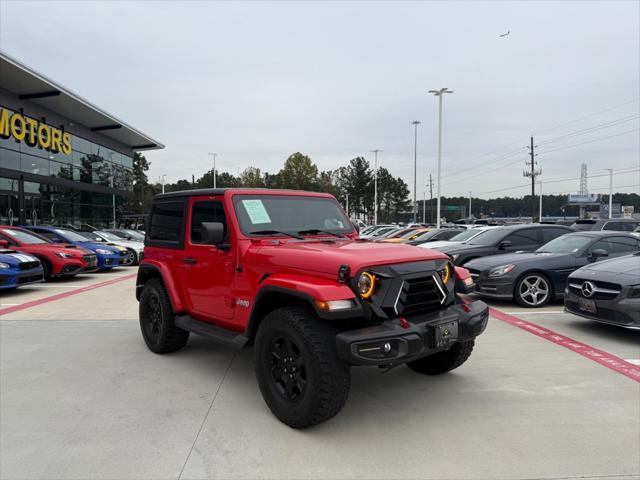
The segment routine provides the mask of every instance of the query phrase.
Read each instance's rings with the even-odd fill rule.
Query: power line
[[[563,140],[567,138],[578,136],[590,133],[631,121],[640,118],[640,113],[632,115],[601,124],[596,125],[585,129],[567,133],[567,134],[545,140],[539,143],[539,145],[545,145],[549,143],[554,143]]]
[[[583,145],[593,143],[611,138],[621,136],[626,134],[640,131],[640,128],[638,128],[615,134],[590,140],[575,144],[561,147],[549,150],[545,150],[542,152],[546,154],[566,149],[573,148]]]

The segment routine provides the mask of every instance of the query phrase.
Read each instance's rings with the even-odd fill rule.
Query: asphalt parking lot
[[[139,333],[134,293],[135,269],[129,268],[101,274],[86,275],[70,281],[34,285],[0,296],[0,479],[59,479],[339,478],[639,478],[640,465],[640,332],[598,324],[563,313],[561,302],[529,311],[508,303],[492,302],[492,319],[469,361],[462,368],[441,377],[424,377],[402,366],[384,374],[373,368],[353,368],[352,391],[344,411],[330,421],[305,431],[292,430],[275,419],[264,404],[253,375],[252,350],[235,351],[193,336],[184,350],[164,356],[149,353]]]

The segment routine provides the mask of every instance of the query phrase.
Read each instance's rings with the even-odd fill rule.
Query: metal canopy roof
[[[130,147],[134,150],[148,150],[164,148],[164,145],[108,113],[100,109],[75,93],[43,76],[0,50],[0,86],[19,96],[20,100],[28,100],[54,111],[105,136]]]

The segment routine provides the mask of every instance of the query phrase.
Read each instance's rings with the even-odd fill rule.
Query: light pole
[[[426,224],[426,186],[425,189],[423,193],[423,224]]]
[[[208,153],[209,156],[210,154],[213,158],[213,187],[215,190],[216,186],[216,176],[217,178],[216,171],[216,161],[217,153]]]
[[[165,182],[166,174],[164,174],[159,177],[159,178],[162,188],[162,194],[166,193],[165,192]]]
[[[609,169],[610,173],[609,192],[609,219],[614,218],[612,217],[613,211],[612,212],[613,203],[613,169]]]
[[[543,201],[542,190],[542,183],[540,180],[539,185],[539,194],[540,198],[539,203],[539,223],[542,223],[542,205]]]
[[[374,174],[374,225],[377,225],[377,186],[378,166],[377,159],[378,153],[383,151],[379,149],[369,151],[375,153]]]
[[[471,210],[472,212],[472,193],[470,190],[469,195],[469,214],[468,216],[470,220],[472,216]]]
[[[418,208],[417,207],[417,127],[421,122],[416,120],[411,123],[414,125],[414,187],[413,191],[414,195],[413,202],[413,208],[414,212],[413,223],[417,223],[417,212]]]
[[[437,176],[437,228],[440,228],[441,221],[441,217],[440,213],[441,209],[441,161],[442,139],[442,103],[444,94],[454,92],[445,87],[438,90],[431,90],[427,93],[431,93],[439,98],[439,116],[438,139],[438,153]]]
[[[345,208],[347,216],[349,216],[349,195],[347,192],[346,197],[346,208]]]

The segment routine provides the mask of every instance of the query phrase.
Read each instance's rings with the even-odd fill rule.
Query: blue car
[[[39,260],[35,257],[10,250],[4,249],[0,251],[0,290],[17,288],[19,286],[44,281],[44,273],[43,268]]]
[[[89,241],[86,237],[80,235],[74,231],[62,228],[46,226],[24,226],[28,229],[41,235],[55,243],[67,243],[79,246],[92,251],[96,254],[97,260],[97,266],[99,270],[107,270],[119,266],[124,260],[127,252],[124,248],[111,245],[97,243]]]

